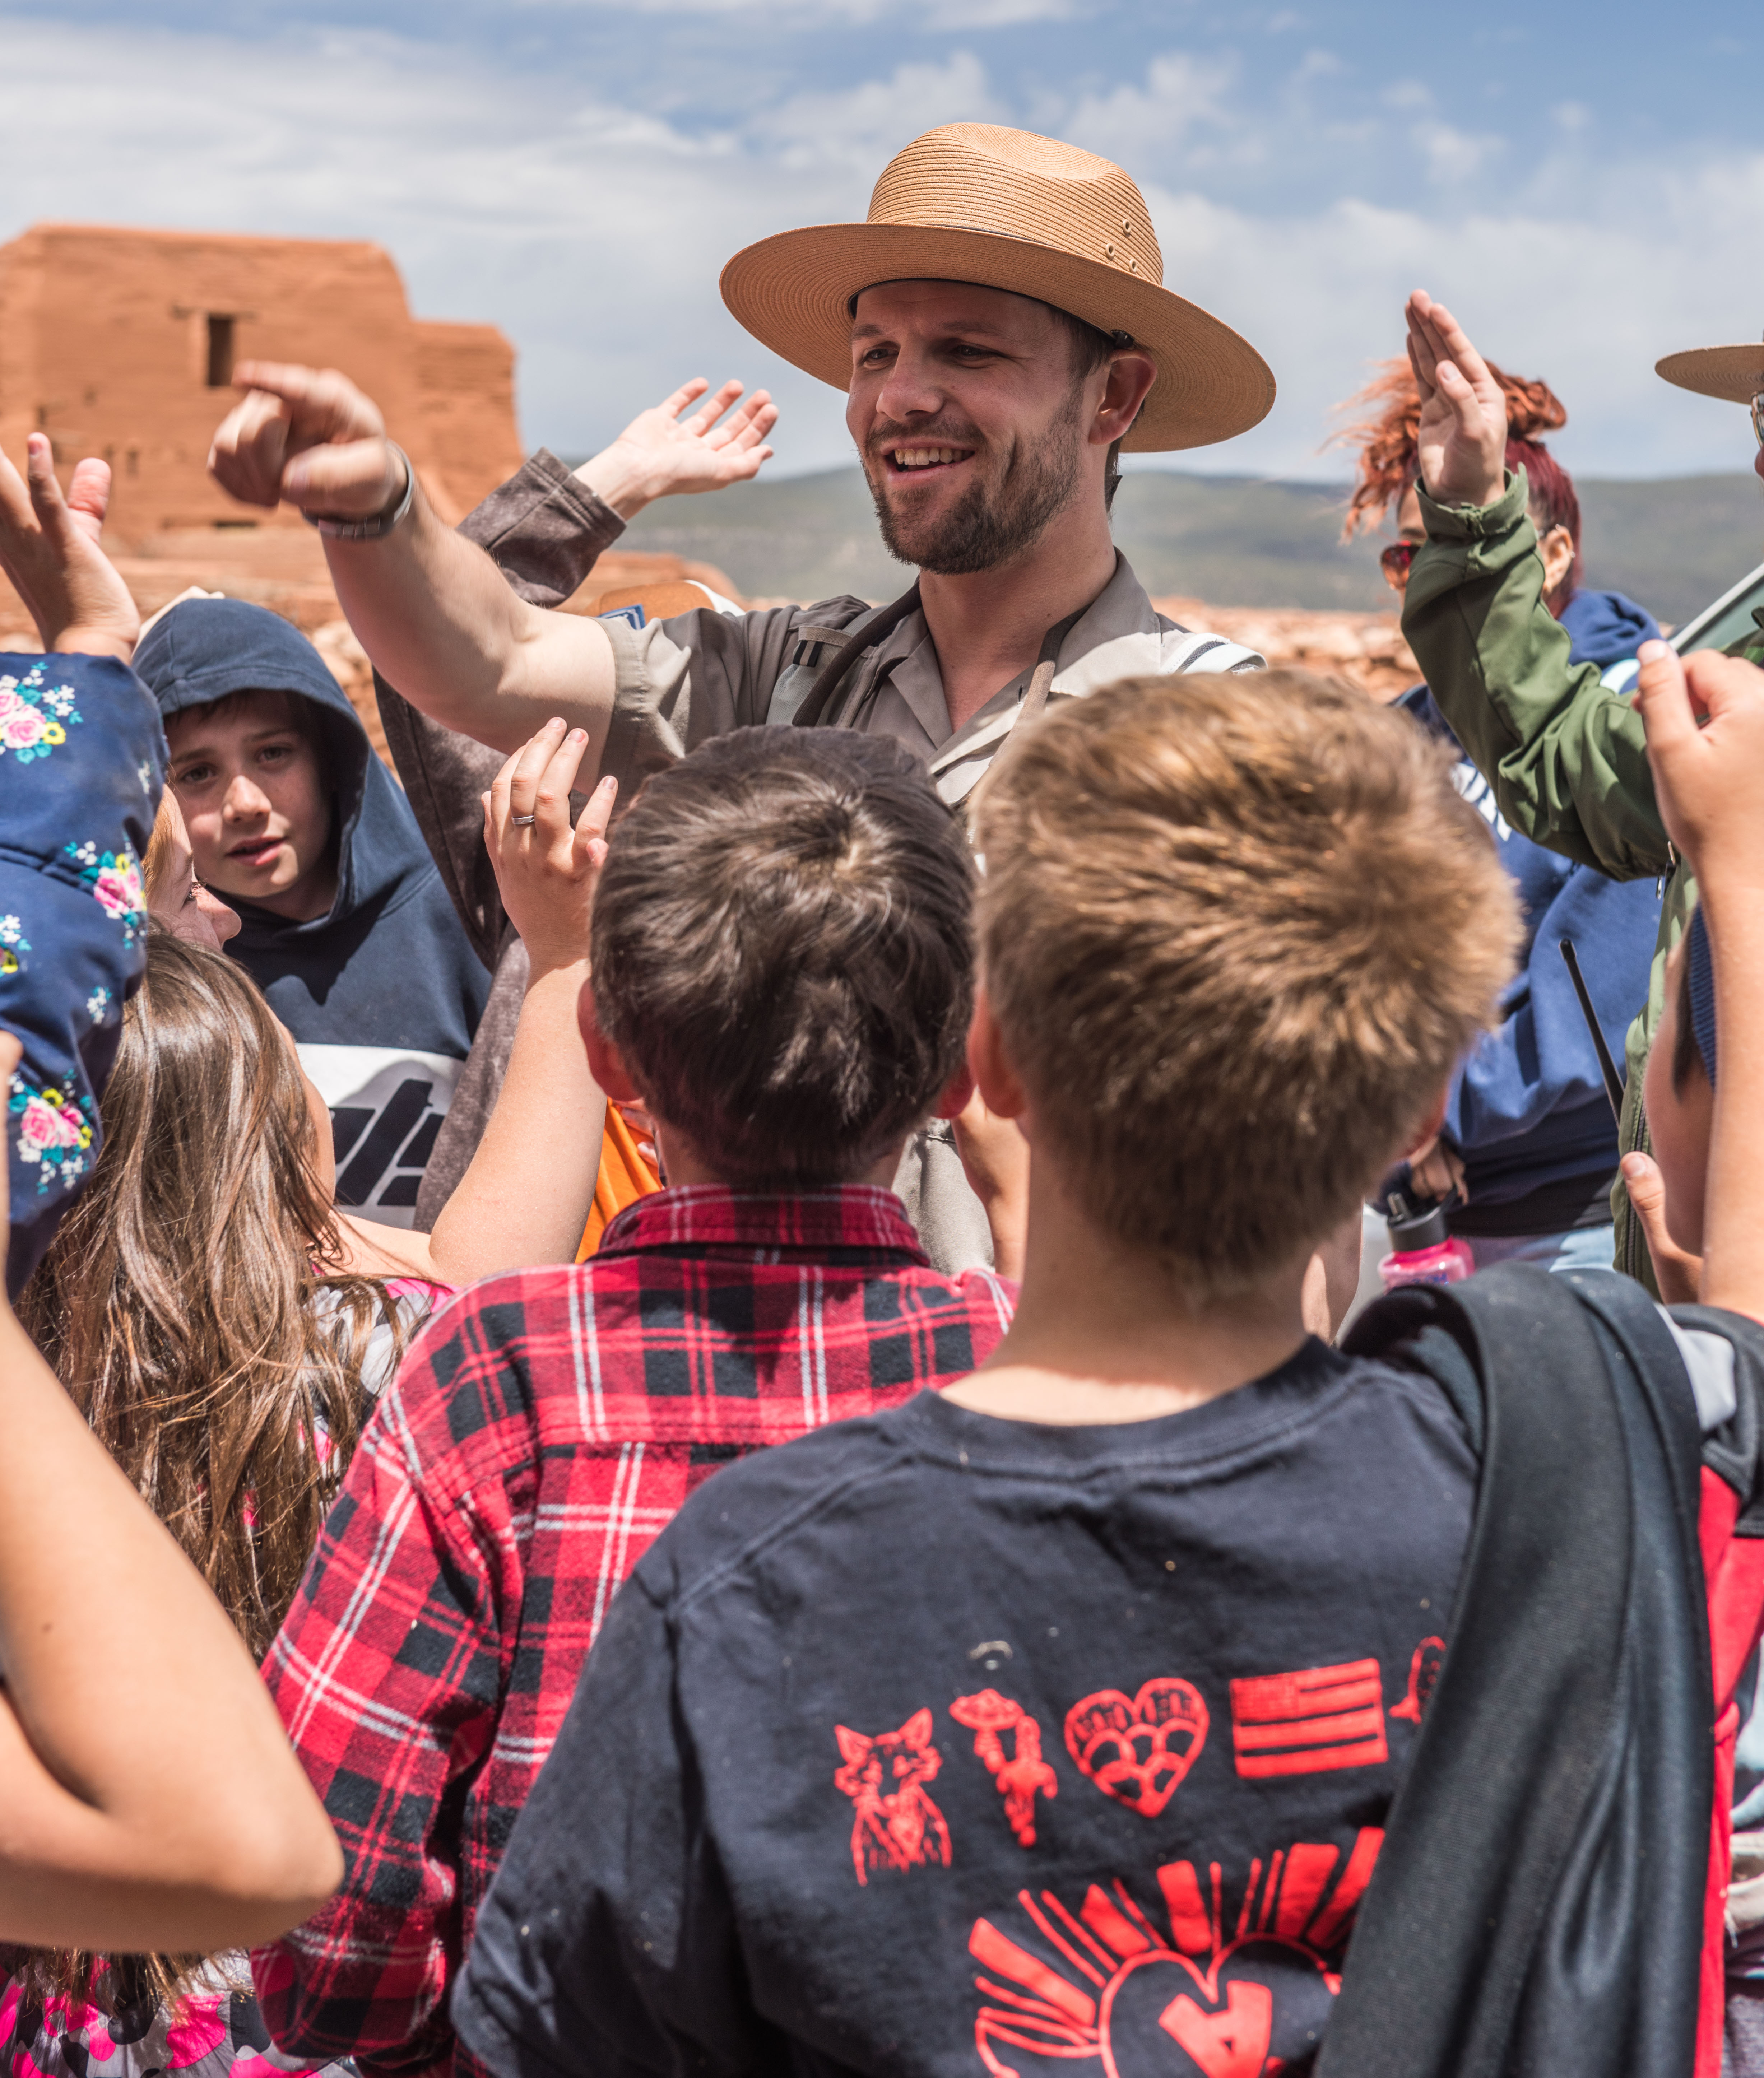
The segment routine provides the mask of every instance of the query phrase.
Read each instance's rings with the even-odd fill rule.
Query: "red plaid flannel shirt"
[[[343,1844],[347,1871],[339,1895],[311,1921],[252,1957],[257,1995],[277,2046],[311,2059],[354,2055],[368,2073],[412,2073],[454,2060],[445,2000],[515,1819],[556,1737],[612,1594],[691,1492],[722,1463],[837,1419],[865,1415],[968,1374],[991,1351],[1010,1321],[1015,1288],[983,1272],[949,1280],[932,1270],[892,1193],[858,1186],[786,1197],[692,1186],[647,1196],[618,1216],[588,1263],[513,1272],[472,1287],[424,1328],[368,1426],[264,1674]]]

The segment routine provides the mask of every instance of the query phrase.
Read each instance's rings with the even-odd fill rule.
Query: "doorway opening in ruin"
[[[211,388],[227,388],[231,386],[234,357],[236,319],[231,315],[208,314],[206,317],[206,386]]]

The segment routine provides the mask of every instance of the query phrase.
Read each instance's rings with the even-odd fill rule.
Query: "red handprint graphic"
[[[950,1716],[975,1733],[975,1753],[993,1775],[1003,1797],[1006,1818],[1018,1842],[1025,1848],[1035,1845],[1034,1800],[1037,1792],[1051,1799],[1057,1794],[1057,1780],[1052,1767],[1042,1759],[1040,1726],[1019,1705],[989,1688],[974,1695],[957,1698],[950,1705]],[[1014,1752],[1007,1758],[1003,1747],[1003,1734],[1014,1732]]]
[[[856,1808],[852,1837],[852,1852],[858,1882],[865,1885],[869,1869],[904,1871],[917,1866],[950,1863],[950,1844],[947,1823],[924,1787],[940,1771],[941,1756],[932,1742],[932,1713],[921,1708],[896,1731],[868,1736],[838,1724],[833,1728],[844,1763],[835,1773],[835,1786],[852,1799]],[[890,1777],[896,1787],[883,1788]]]

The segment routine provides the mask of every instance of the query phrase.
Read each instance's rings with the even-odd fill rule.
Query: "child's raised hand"
[[[486,841],[506,910],[526,946],[533,971],[564,967],[587,959],[593,894],[607,851],[606,832],[616,796],[616,781],[610,776],[600,781],[574,825],[569,819],[569,795],[589,741],[586,732],[553,718],[505,762],[483,799]]]
[[[694,378],[656,406],[640,412],[609,446],[574,473],[623,518],[629,519],[653,500],[668,495],[707,492],[753,478],[774,451],[764,442],[778,419],[778,409],[763,389],[742,403],[743,385],[736,379],[728,380],[687,418],[679,415],[709,390],[704,378]]]
[[[140,614],[127,586],[98,545],[111,489],[111,469],[103,461],[90,457],[77,464],[65,498],[54,471],[52,444],[45,434],[27,436],[26,478],[0,453],[0,565],[33,615],[44,650],[131,657],[140,632]]]
[[[1643,716],[1658,805],[1669,836],[1704,883],[1764,892],[1764,671],[1742,660],[1704,650],[1683,660],[1662,641],[1642,645],[1635,703]]]

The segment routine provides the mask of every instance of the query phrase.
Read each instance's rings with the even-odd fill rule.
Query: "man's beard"
[[[995,492],[978,475],[953,505],[932,520],[899,513],[890,506],[884,484],[866,473],[884,544],[894,558],[936,574],[954,577],[1003,566],[1031,549],[1071,497],[1079,479],[1082,450],[1078,432],[1082,398],[1077,390],[1036,448],[1019,447]],[[945,436],[912,434],[891,444],[901,446],[945,444]]]

